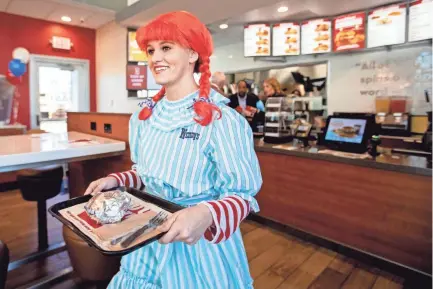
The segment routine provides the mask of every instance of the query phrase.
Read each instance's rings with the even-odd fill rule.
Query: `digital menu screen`
[[[334,31],[333,36],[334,42],[334,46],[333,50],[337,52],[340,51],[355,50],[365,48],[365,21],[366,19],[364,11],[359,13],[356,13],[337,17],[333,21],[333,27]]]
[[[303,22],[301,32],[302,30],[301,46],[302,54],[311,54],[331,52],[332,43],[331,32],[331,20],[327,19],[317,19]]]
[[[361,144],[364,135],[366,124],[366,119],[355,119],[335,118],[331,118],[329,124],[325,137],[325,140],[332,141],[352,143],[356,143]]]
[[[272,56],[300,55],[300,27],[299,23],[282,23],[273,25],[272,34]]]
[[[133,62],[147,62],[147,54],[139,48],[139,47],[136,41],[136,31],[128,31],[128,41],[127,45],[128,49],[128,61]]]
[[[368,37],[367,42],[369,48],[388,45],[405,43],[406,29],[406,4],[402,4],[400,5],[394,5],[376,9],[369,12],[368,19]]]
[[[127,89],[130,90],[142,90],[147,88],[147,71],[146,66],[140,65],[136,65],[128,64],[127,67]]]
[[[420,1],[415,1],[409,4],[409,32],[408,38],[409,42],[424,40],[433,38],[433,0],[418,0]]]
[[[266,24],[255,24],[249,25],[244,26],[244,57],[259,56],[270,56],[271,54],[270,25]]]

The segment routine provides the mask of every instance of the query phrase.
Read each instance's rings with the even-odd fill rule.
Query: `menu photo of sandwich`
[[[256,52],[256,54],[269,54],[269,48],[265,47],[258,46]]]
[[[286,31],[285,30],[285,35],[297,35],[298,33],[297,29],[288,27]]]
[[[297,47],[289,45],[285,50],[285,53],[290,54],[297,54],[299,50],[298,49]]]
[[[317,24],[316,27],[315,31],[318,32],[328,32],[329,28],[330,28],[329,25],[330,24],[324,23],[320,23],[322,24]]]
[[[322,43],[318,43],[318,45],[313,49],[315,53],[316,52],[324,52],[328,51],[330,47],[329,46],[329,45]]]
[[[363,31],[359,31],[356,26],[351,28],[343,29],[342,29],[336,34],[335,38],[336,44],[338,47],[348,45],[360,44],[361,43],[365,40],[365,36]]]
[[[319,32],[314,40],[317,42],[321,41],[325,41],[329,40],[330,36],[329,38],[329,34],[325,33],[327,34],[321,34]]]
[[[287,37],[285,42],[286,44],[293,43],[297,43],[298,41],[297,37]]]
[[[258,41],[255,43],[258,45],[267,45],[269,44],[269,40],[266,38],[259,37]]]
[[[264,36],[268,36],[269,34],[268,30],[264,29],[266,30],[262,30],[262,28],[259,28],[256,34],[256,36],[260,36],[258,37]]]

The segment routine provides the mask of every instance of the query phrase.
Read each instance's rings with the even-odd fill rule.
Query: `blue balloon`
[[[9,62],[9,69],[14,76],[19,77],[23,75],[26,71],[26,65],[23,63],[18,59],[14,59]]]

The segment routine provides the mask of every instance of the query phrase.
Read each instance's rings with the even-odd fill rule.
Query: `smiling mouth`
[[[154,70],[156,74],[162,73],[163,72],[167,70],[168,70],[168,66],[157,66],[159,67],[155,67]]]

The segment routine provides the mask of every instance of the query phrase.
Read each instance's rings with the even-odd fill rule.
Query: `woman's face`
[[[198,59],[198,54],[190,49],[187,49],[173,42],[165,41],[150,41],[147,47],[148,61],[150,70],[151,70],[156,82],[160,85],[166,86],[175,83],[183,77],[187,75],[192,75],[195,63]]]
[[[275,95],[275,91],[271,85],[265,81],[264,84],[264,90],[265,96],[267,96],[268,97],[273,95],[274,93]]]

